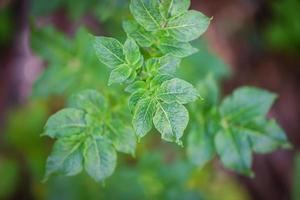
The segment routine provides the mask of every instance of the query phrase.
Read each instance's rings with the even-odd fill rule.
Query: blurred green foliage
[[[65,10],[67,14],[70,19],[75,20],[87,14],[92,14],[101,21],[104,21],[111,17],[115,14],[120,14],[128,4],[128,0],[88,0],[84,1],[64,0],[50,0],[52,1],[44,0],[31,0],[31,15],[36,17],[39,16],[46,16],[52,14],[53,12]]]
[[[69,95],[77,91],[84,89],[103,86],[106,82],[105,77],[107,77],[107,73],[106,68],[100,65],[91,47],[91,40],[89,36],[89,32],[84,28],[80,28],[76,33],[73,39],[67,37],[52,27],[44,27],[46,28],[33,30],[31,37],[31,46],[36,53],[48,63],[47,68],[42,74],[36,82],[33,88],[33,97],[47,97],[53,95]]]
[[[300,152],[298,152],[295,157],[294,160],[293,179],[293,195],[292,193],[293,200],[297,200],[300,199],[300,186],[299,188],[300,184]]]
[[[30,189],[29,193],[36,199],[47,199],[51,200],[62,199],[153,199],[195,199],[220,200],[234,200],[249,199],[243,187],[231,177],[222,172],[215,170],[213,164],[198,164],[199,168],[188,162],[180,149],[175,149],[164,143],[160,143],[157,136],[151,136],[138,146],[137,157],[133,159],[123,155],[118,160],[119,164],[115,174],[102,185],[97,184],[85,174],[74,177],[67,177],[57,176],[52,178],[45,184],[41,183],[44,172],[44,167],[52,142],[40,138],[46,119],[53,113],[62,107],[66,97],[73,93],[86,88],[94,88],[105,92],[108,74],[108,69],[99,63],[93,51],[87,29],[82,27],[78,29],[72,38],[50,26],[38,29],[33,27],[31,34],[31,46],[35,54],[39,56],[47,66],[37,81],[33,89],[31,102],[10,112],[5,132],[4,146],[16,154],[8,159],[6,155],[0,158],[0,199],[7,198],[13,194],[23,179],[20,175],[21,167],[29,177],[28,182]],[[192,43],[201,51],[184,60],[177,74],[197,85],[206,101],[199,106],[204,110],[199,116],[199,124],[206,124],[203,118],[208,119],[214,116],[214,109],[209,109],[209,105],[217,103],[221,95],[219,90],[221,82],[230,75],[230,70],[224,62],[209,50],[204,40],[197,40]],[[104,22],[105,31],[122,38],[126,34],[120,31],[120,18],[127,12],[128,0],[113,0],[71,1],[55,0],[51,1],[33,0],[31,6],[31,14],[35,17],[50,15],[59,10],[65,10],[71,19],[78,19],[86,14],[92,14],[100,21]],[[5,41],[10,34],[13,27],[9,11],[0,12],[0,40]],[[110,90],[110,103],[114,105],[117,100],[125,103],[127,99],[118,95],[121,90],[117,86]],[[117,108],[125,120],[130,113],[127,108]],[[206,129],[212,129],[214,125],[208,123],[207,127],[200,127]],[[156,148],[168,149],[166,154]],[[145,153],[146,148],[151,149],[151,153]],[[119,23],[112,24],[109,20],[114,20]],[[273,39],[275,41],[288,39]],[[294,35],[290,36],[296,41]],[[296,182],[295,187],[300,184]]]
[[[15,191],[16,187],[22,180],[19,174],[21,169],[17,166],[21,166],[30,177],[29,182],[30,193],[34,199],[45,199],[49,200],[68,199],[76,200],[87,199],[137,199],[166,199],[211,200],[218,200],[221,195],[223,200],[235,200],[248,199],[247,194],[241,186],[224,173],[215,171],[212,166],[208,166],[202,170],[197,169],[183,158],[179,148],[175,149],[167,145],[152,147],[151,153],[145,151],[146,146],[148,146],[160,138],[150,137],[144,144],[140,144],[139,150],[136,159],[132,159],[126,156],[121,156],[118,160],[118,168],[111,178],[106,181],[104,185],[100,185],[92,180],[85,174],[73,177],[56,176],[52,178],[46,183],[40,183],[43,176],[45,159],[50,149],[49,143],[40,139],[39,134],[41,130],[42,121],[46,118],[47,110],[51,107],[51,103],[37,101],[11,113],[7,129],[5,141],[12,151],[21,155],[20,159],[15,160],[0,159],[0,172],[5,172],[2,177],[7,181],[1,183],[1,187],[7,197]],[[169,149],[166,153],[162,153],[158,148]]]
[[[0,174],[1,178],[0,185],[0,199],[6,199],[8,198],[16,192],[16,189],[18,185],[18,181],[20,181],[20,169],[17,162],[14,160],[10,158],[7,158],[0,156]]]
[[[299,52],[300,48],[300,25],[299,21],[300,17],[300,0],[282,0],[280,1],[270,1],[270,4],[272,12],[272,16],[271,20],[269,24],[265,30],[265,37],[267,41],[270,45],[278,50],[283,50],[289,53],[295,53]]]
[[[30,193],[37,199],[127,199],[207,199],[212,200],[224,195],[225,199],[247,199],[247,195],[243,189],[225,174],[213,171],[210,165],[203,170],[199,170],[182,158],[180,150],[169,150],[174,154],[171,162],[168,154],[162,154],[158,152],[144,153],[144,149],[150,145],[146,141],[155,140],[156,136],[152,136],[141,144],[137,153],[137,158],[132,160],[125,156],[121,156],[118,160],[119,164],[115,174],[105,182],[105,187],[94,182],[85,174],[74,177],[64,177],[58,176],[54,177],[45,184],[41,184],[46,156],[50,150],[51,142],[43,140],[39,136],[42,132],[43,126],[48,116],[64,104],[64,98],[58,98],[57,94],[63,97],[82,88],[94,86],[98,89],[106,86],[106,68],[97,63],[93,53],[88,52],[89,38],[81,34],[86,33],[85,28],[80,28],[73,38],[68,37],[51,27],[46,27],[39,30],[34,28],[31,36],[32,46],[35,53],[45,60],[47,67],[37,82],[44,87],[40,88],[36,85],[33,90],[33,98],[28,105],[16,109],[9,115],[5,137],[5,144],[14,152],[21,155],[21,160],[25,161],[25,168],[30,177]],[[195,44],[202,49],[189,63],[186,59],[183,66],[185,70],[184,76],[193,77],[193,82],[197,82],[198,76],[205,77],[208,73],[220,80],[229,73],[227,66],[216,56],[208,51],[204,42],[196,41]],[[75,56],[78,61],[78,71],[73,71],[68,64]],[[193,71],[193,65],[197,62],[201,63],[201,73]],[[205,52],[210,58],[210,62],[204,57],[198,55]],[[10,184],[11,191],[17,188],[15,184]],[[112,96],[119,96],[117,87]],[[89,79],[81,79],[82,75],[92,77]],[[61,76],[46,76],[53,73]],[[162,144],[164,148],[171,148],[167,145]],[[74,76],[76,80],[68,81]],[[124,111],[124,115],[128,115],[128,111]],[[210,185],[214,182],[214,190]],[[59,82],[63,87],[57,87]],[[21,164],[18,158],[15,162]],[[117,100],[111,99],[112,104]],[[210,67],[216,70],[211,72]]]
[[[9,6],[5,6],[7,7],[0,8],[0,47],[3,45],[8,45],[12,38],[14,29],[13,16],[11,9]]]

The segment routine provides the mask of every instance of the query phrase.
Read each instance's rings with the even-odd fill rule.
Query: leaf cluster
[[[191,162],[202,167],[217,154],[220,158],[224,166],[231,169],[248,176],[254,176],[251,170],[252,160],[252,152],[262,154],[269,153],[279,148],[290,148],[291,146],[288,141],[282,128],[278,125],[274,119],[268,120],[266,116],[275,100],[276,95],[268,91],[252,87],[241,87],[236,90],[230,95],[225,98],[219,104],[219,93],[216,81],[210,76],[209,76],[201,82],[199,86],[199,90],[206,100],[205,104],[197,104],[192,110],[201,110],[201,113],[192,113],[197,123],[194,123],[188,136],[187,154]]]
[[[202,166],[212,159],[215,154],[219,155],[225,167],[246,175],[251,176],[252,152],[259,153],[267,153],[281,147],[286,148],[290,146],[283,131],[274,120],[269,120],[265,117],[277,96],[270,92],[251,87],[243,87],[238,89],[219,103],[219,86],[212,76],[208,76],[195,87],[190,83],[178,77],[176,73],[183,58],[191,55],[197,51],[190,43],[206,31],[211,19],[197,11],[189,10],[190,0],[131,0],[130,7],[134,20],[124,21],[123,26],[127,36],[125,42],[121,42],[115,38],[103,36],[93,36],[93,46],[99,61],[110,69],[108,85],[121,85],[128,94],[128,105],[132,120],[132,125],[128,125],[115,110],[107,96],[103,97],[97,90],[84,90],[72,96],[69,101],[68,107],[50,117],[45,127],[45,135],[56,139],[52,153],[48,159],[47,166],[46,178],[53,173],[59,172],[69,176],[77,174],[85,169],[89,175],[97,181],[102,181],[113,173],[116,165],[117,151],[134,154],[136,146],[136,136],[139,140],[154,129],[161,134],[161,138],[165,141],[172,142],[182,145],[182,138],[190,120],[192,121],[189,131],[187,146],[187,155],[193,163]],[[115,103],[117,107],[122,105],[122,95],[118,94]],[[200,102],[200,93],[205,100]]]

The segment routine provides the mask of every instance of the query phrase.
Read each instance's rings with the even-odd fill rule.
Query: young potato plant
[[[117,94],[119,98],[114,98],[115,104],[122,108],[123,97],[128,97],[128,107],[132,113],[123,115],[116,109],[106,90],[102,88],[104,95],[93,89],[89,89],[78,92],[70,97],[66,108],[59,111],[49,118],[45,126],[44,134],[56,140],[52,152],[47,161],[45,180],[53,173],[62,173],[68,176],[76,175],[84,169],[92,178],[99,182],[103,181],[113,173],[117,162],[117,151],[134,155],[137,141],[144,137],[153,129],[160,133],[163,140],[183,146],[182,138],[186,129],[188,130],[187,153],[190,160],[201,167],[213,158],[217,154],[220,158],[224,166],[247,176],[252,176],[251,166],[253,153],[267,153],[279,148],[286,148],[290,146],[283,131],[274,120],[268,120],[266,116],[276,98],[275,94],[261,89],[250,87],[243,87],[238,89],[219,103],[219,88],[213,76],[208,76],[195,87],[187,81],[177,77],[176,70],[179,66],[182,58],[188,57],[198,51],[189,43],[201,36],[207,29],[212,19],[195,10],[189,10],[190,0],[131,0],[130,7],[134,20],[124,21],[123,26],[127,36],[124,44],[113,37],[93,36],[94,49],[99,60],[111,70],[108,85],[121,84],[125,91]],[[132,125],[126,123],[128,119],[132,120]],[[76,85],[76,81],[71,82]]]

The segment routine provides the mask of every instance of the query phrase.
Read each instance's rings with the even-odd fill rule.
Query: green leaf
[[[48,159],[47,164],[47,170],[45,180],[54,172],[63,173],[70,176],[77,174],[82,170],[82,162],[84,162],[85,169],[91,177],[98,181],[102,181],[113,173],[116,163],[116,150],[134,155],[136,144],[136,138],[132,128],[116,120],[111,119],[108,114],[109,111],[102,95],[95,90],[86,90],[73,95],[70,99],[68,104],[74,108],[66,108],[50,117],[46,126],[46,134],[52,137],[60,138],[56,142],[54,146],[53,152]]]
[[[132,38],[142,47],[150,47],[153,43],[155,39],[154,38],[151,33],[146,31],[144,28],[134,21],[132,20],[128,21],[124,21],[123,24],[123,28],[126,33],[128,37]]]
[[[81,109],[88,113],[96,113],[103,114],[107,109],[107,105],[104,98],[100,93],[95,90],[94,90],[88,89],[90,90],[85,90],[77,93],[71,96],[69,99],[68,103],[69,107],[80,109]]]
[[[123,64],[119,66],[113,70],[112,71],[110,75],[108,85],[110,85],[114,83],[122,83],[126,81],[130,76],[132,72],[132,69],[127,65],[125,64]]]
[[[188,42],[196,39],[202,35],[207,29],[211,20],[200,12],[192,10],[191,10],[180,16],[169,20],[167,25],[164,29],[168,31],[172,37],[173,37],[177,40],[183,42]]]
[[[229,128],[222,131],[218,132],[215,138],[215,144],[217,152],[219,155],[224,166],[230,169],[231,169],[248,176],[253,176],[251,169],[252,158],[250,142],[246,134],[236,129],[230,128]]]
[[[149,97],[139,100],[134,111],[133,120],[133,125],[138,138],[140,138],[146,135],[152,128],[152,121],[153,115],[155,111],[156,107],[155,101],[150,97]]]
[[[133,64],[133,65],[137,63],[140,59],[141,55],[139,48],[139,47],[133,39],[127,39],[124,45],[124,50],[123,50],[126,60],[129,64]]]
[[[134,110],[139,100],[143,98],[142,97],[145,95],[145,91],[141,90],[139,91],[137,91],[131,94],[128,101],[128,105],[131,111],[135,111]]]
[[[123,45],[117,40],[113,38],[101,36],[95,36],[94,49],[95,47],[96,54],[101,62],[111,68],[115,68],[115,67],[124,63],[125,63],[125,59],[123,53]]]
[[[208,162],[212,159],[215,154],[214,139],[214,135],[208,132],[205,128],[205,124],[199,124],[199,126],[197,125],[192,128],[188,135],[187,154],[190,161],[201,168]]]
[[[160,51],[164,54],[170,54],[174,56],[179,58],[183,58],[191,55],[197,52],[199,50],[195,48],[189,43],[176,41],[174,39],[168,38],[162,38],[160,41],[160,42],[157,47],[158,47]]]
[[[46,172],[44,180],[45,181],[48,179],[51,174],[56,173],[62,173],[66,175],[67,176],[72,176],[77,174],[81,172],[83,167],[82,166],[83,158],[80,150],[82,143],[82,136],[75,136],[67,138],[62,138],[56,141],[53,148],[51,155],[48,157],[46,167]]]
[[[157,70],[159,66],[159,59],[157,58],[149,58],[145,63],[145,67],[147,71],[148,72],[153,73],[154,71],[154,74]]]
[[[41,56],[47,65],[47,66],[35,83],[32,92],[32,97],[36,98],[41,97],[46,97],[54,95],[57,96],[67,97],[71,94],[88,88],[92,88],[96,85],[101,85],[105,83],[103,78],[107,76],[107,70],[98,60],[93,48],[91,48],[92,42],[89,31],[81,27],[75,32],[75,37],[70,40],[65,34],[51,27],[42,27],[44,28],[34,30],[31,35],[31,46],[33,50],[37,55]]]
[[[59,111],[50,117],[47,122],[44,129],[45,131],[44,135],[46,135],[52,138],[56,138],[67,137],[80,134],[86,129],[85,112],[81,110],[72,108],[67,108],[60,111]]]
[[[291,146],[284,132],[281,127],[277,124],[275,120],[265,121],[267,120],[262,119],[258,119],[255,123],[248,125],[245,127],[240,129],[249,136],[249,137],[253,151],[257,153],[269,153],[279,148],[290,148]]]
[[[173,78],[174,77],[167,74],[159,74],[155,76],[150,82],[150,88],[159,88],[163,82],[164,82]]]
[[[157,109],[153,118],[153,122],[155,127],[161,134],[163,139],[167,141],[174,142],[175,140],[178,144],[182,145],[180,139],[183,135],[184,131],[187,126],[189,119],[189,117],[188,112],[184,106],[178,103],[174,102],[169,104],[167,103],[158,103]]]
[[[185,104],[196,101],[198,99],[199,95],[197,90],[189,83],[181,79],[175,78],[172,79],[164,82],[163,82],[157,93],[157,97],[161,99],[166,102],[172,102],[176,101],[181,104]]]
[[[217,105],[218,103],[220,94],[219,87],[216,81],[211,74],[208,74],[205,78],[204,80],[200,81],[198,85],[197,84],[197,89],[201,95],[202,98],[204,99],[203,104],[204,108],[209,109],[213,106]]]
[[[158,1],[154,0],[131,0],[130,6],[130,10],[134,17],[136,21],[146,29],[146,30],[151,31],[159,30],[161,26],[162,21],[162,17],[159,11],[159,6]]]
[[[267,91],[259,89],[252,87],[241,87],[235,91],[232,95],[224,99],[220,107],[221,116],[229,122],[241,125],[246,124],[258,117],[265,116],[276,99],[276,95]]]
[[[181,59],[170,55],[166,55],[162,57],[159,60],[160,68],[159,66],[159,71],[160,73],[169,74],[174,74],[181,61]]]
[[[261,153],[266,153],[274,150],[280,147],[289,147],[289,144],[282,130],[281,130],[275,122],[265,120],[265,116],[268,112],[276,97],[276,95],[270,92],[251,87],[243,87],[238,89],[231,95],[224,99],[220,107],[220,112],[222,120],[221,124],[224,130],[219,132],[215,140],[217,149],[222,161],[226,167],[233,169],[241,173],[252,176],[250,168],[251,164],[251,149],[256,152]],[[229,153],[224,153],[226,147],[228,152]],[[231,146],[235,148],[235,149],[227,147]],[[236,144],[233,146],[229,143]],[[234,149],[237,153],[234,154]],[[227,156],[223,154],[228,154]]]
[[[84,167],[87,172],[92,178],[98,182],[102,181],[106,178],[110,176],[114,171],[116,166],[117,158],[116,152],[111,143],[108,141],[104,139],[100,138],[90,139],[90,138],[85,141],[84,148]]]
[[[109,133],[108,131],[108,136],[111,140],[116,150],[125,153],[130,154],[134,156],[135,155],[136,143],[136,136],[134,131],[131,127],[126,125],[119,120],[114,120],[108,125]]]
[[[168,19],[170,17],[174,17],[179,15],[187,11],[190,6],[190,0],[161,0],[160,7],[160,11],[162,15],[165,19]]]
[[[146,89],[146,83],[143,81],[136,81],[132,83],[125,88],[125,91],[129,93],[131,93],[135,92],[139,90],[143,90]]]

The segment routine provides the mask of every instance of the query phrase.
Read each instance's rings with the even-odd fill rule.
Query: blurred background
[[[218,79],[223,96],[229,93],[235,88],[242,85],[258,86],[278,93],[280,97],[270,113],[282,125],[294,147],[292,150],[280,150],[268,155],[255,156],[253,169],[256,175],[252,180],[223,169],[217,159],[201,170],[187,162],[182,148],[161,142],[158,137],[150,136],[140,144],[135,158],[123,155],[119,157],[117,171],[102,185],[96,183],[84,174],[74,177],[55,176],[46,183],[41,183],[45,162],[53,141],[39,136],[48,117],[63,106],[66,98],[72,93],[85,88],[107,88],[106,84],[108,75],[107,69],[96,59],[87,33],[113,36],[122,40],[126,37],[121,27],[122,20],[130,18],[127,0],[0,0],[0,199],[74,200],[89,199],[150,199],[257,200],[300,200],[300,194],[300,76],[300,0],[192,0],[192,8],[200,11],[209,16],[213,16],[213,21],[209,29],[201,39],[194,42],[195,46],[200,49],[198,53],[184,60],[180,74],[189,78],[190,82],[195,82],[211,72]]]

